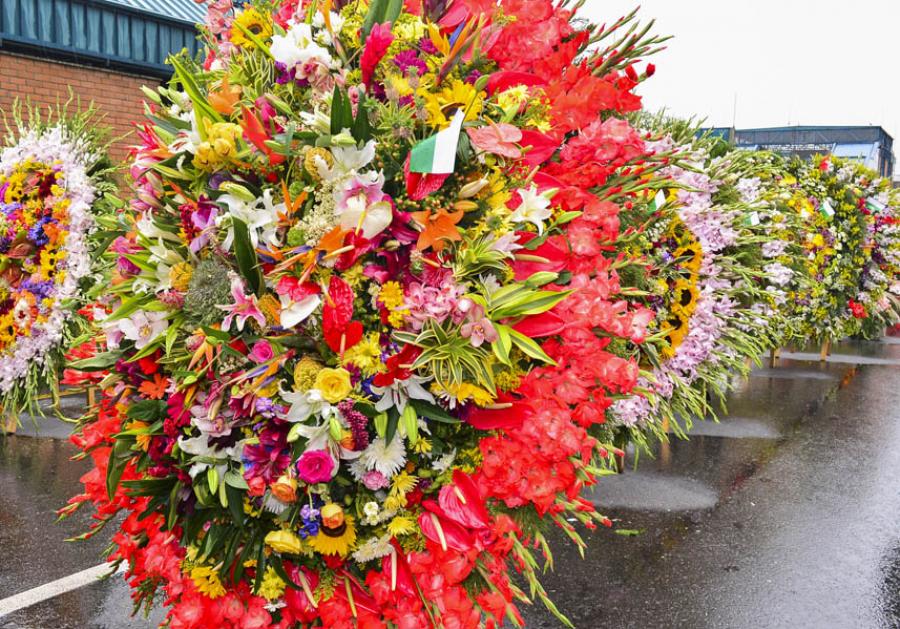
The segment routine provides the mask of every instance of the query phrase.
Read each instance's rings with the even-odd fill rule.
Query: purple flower
[[[415,68],[419,77],[424,76],[428,70],[427,65],[423,60],[419,58],[417,53],[413,50],[404,50],[393,57],[392,61],[404,75],[407,75],[409,68]]]
[[[265,429],[260,436],[258,444],[246,445],[243,450],[242,458],[245,468],[245,477],[248,481],[258,477],[262,479],[266,484],[270,484],[284,473],[291,461],[290,449],[284,432],[277,430]]]

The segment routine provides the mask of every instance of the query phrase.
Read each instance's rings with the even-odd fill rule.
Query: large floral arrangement
[[[794,272],[773,257],[768,229],[773,220],[767,206],[759,201],[760,169],[751,153],[737,151],[713,157],[718,148],[716,139],[706,136],[695,137],[696,129],[688,122],[649,119],[644,122],[663,138],[651,144],[655,150],[674,154],[668,165],[657,173],[653,187],[657,190],[627,214],[629,229],[623,233],[622,242],[651,260],[639,284],[647,293],[646,304],[657,314],[651,327],[651,340],[640,347],[639,361],[648,371],[640,377],[635,394],[613,404],[614,425],[628,427],[630,440],[643,443],[647,431],[658,433],[666,424],[679,435],[692,418],[705,418],[712,412],[711,397],[723,397],[738,374],[747,371],[746,359],[754,360],[775,342],[777,309],[771,288],[789,284]]]
[[[98,246],[91,239],[103,204],[101,196],[113,188],[109,163],[106,157],[102,137],[91,110],[73,117],[65,117],[64,110],[41,119],[40,112],[17,109],[17,115],[0,158],[0,396],[5,410],[15,411],[34,403],[37,393],[49,386],[54,391],[68,344],[86,327],[75,311],[86,302],[90,289],[99,282],[92,272],[91,254]]]
[[[622,298],[615,243],[620,207],[639,195],[662,162],[648,164],[646,142],[619,114],[641,107],[631,90],[652,72],[634,67],[660,40],[630,26],[631,15],[604,29],[576,19],[575,9],[542,0],[491,2],[353,2],[334,12],[330,2],[289,2],[248,4],[234,14],[223,1],[212,5],[206,31],[209,53],[201,66],[183,57],[173,58],[174,82],[154,94],[132,170],[138,189],[123,237],[111,247],[119,262],[113,292],[120,302],[104,323],[107,349],[79,366],[108,369],[104,400],[73,439],[96,464],[68,510],[93,501],[100,527],[124,511],[109,560],[124,562],[138,604],[164,590],[170,627],[492,627],[522,621],[513,603],[538,598],[559,616],[540,584],[535,548],[551,561],[543,531],[553,522],[580,546],[573,522],[610,524],[579,492],[601,474],[612,451],[589,434],[604,422],[613,397],[633,389],[638,365],[609,351],[642,342],[653,313]],[[509,577],[511,568],[521,573],[528,593]]]
[[[806,254],[809,281],[806,290],[795,295],[792,316],[799,339],[834,340],[862,333],[879,333],[896,318],[896,301],[889,296],[896,279],[896,203],[887,183],[860,164],[831,157],[818,157],[811,162],[793,161],[783,182],[792,191],[787,205],[800,215],[804,228],[798,235]]]

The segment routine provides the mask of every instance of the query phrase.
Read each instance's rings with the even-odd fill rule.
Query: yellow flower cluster
[[[235,159],[238,151],[237,142],[242,133],[241,127],[236,124],[221,122],[210,124],[206,120],[207,130],[207,139],[200,143],[193,158],[193,165],[199,169],[209,171],[213,171]]]

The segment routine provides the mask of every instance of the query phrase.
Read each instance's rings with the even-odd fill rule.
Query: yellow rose
[[[283,530],[269,532],[264,539],[265,543],[276,552],[283,554],[300,554],[302,549],[302,542],[300,538],[291,531]]]
[[[315,388],[321,392],[323,398],[330,403],[334,404],[343,400],[348,396],[352,389],[349,372],[342,368],[324,368],[316,374]]]

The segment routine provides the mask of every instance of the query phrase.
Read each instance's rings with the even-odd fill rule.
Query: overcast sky
[[[638,89],[649,111],[664,107],[678,116],[699,115],[707,118],[708,125],[729,126],[735,121],[738,128],[808,124],[881,125],[895,138],[900,137],[900,73],[898,69],[900,1],[894,0],[607,0],[587,0],[582,10],[592,21],[610,22],[640,4],[639,14],[644,21],[655,18],[657,33],[674,35],[667,49],[653,58],[658,73]]]

